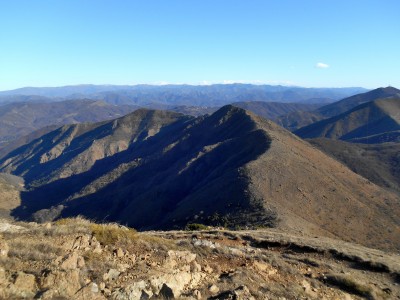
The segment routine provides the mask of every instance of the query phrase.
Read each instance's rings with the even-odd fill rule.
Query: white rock
[[[210,293],[215,294],[219,292],[219,288],[214,284],[210,286],[209,289]]]

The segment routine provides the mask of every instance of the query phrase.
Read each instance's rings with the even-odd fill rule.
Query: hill
[[[385,88],[379,88],[363,93],[355,95],[322,107],[316,110],[318,113],[327,118],[335,116],[341,114],[350,110],[362,104],[380,99],[392,97],[390,98],[400,98],[400,90],[390,86]]]
[[[0,106],[0,147],[4,146],[9,142],[44,127],[51,125],[57,125],[86,122],[93,122],[116,118],[134,110],[137,107],[131,106],[116,106],[108,104],[102,101],[88,100],[70,100],[72,101],[48,102],[22,102],[5,104]]]
[[[118,299],[298,299],[396,299],[400,297],[399,279],[400,271],[400,261],[398,255],[388,253],[333,239],[291,235],[277,230],[237,231],[219,230],[215,228],[199,231],[137,232],[130,228],[113,224],[97,224],[80,218],[72,219],[62,219],[54,223],[41,224],[20,222],[12,223],[0,220],[0,279],[0,298],[5,299]]]
[[[351,142],[368,143],[400,142],[400,98],[385,98],[370,102],[364,103],[349,111],[331,118],[320,121],[295,131],[294,133],[303,138],[312,138],[323,137],[343,140]]]
[[[282,116],[275,121],[280,125],[292,131],[296,130],[314,123],[346,112],[362,104],[385,98],[394,97],[400,97],[400,90],[393,87],[387,87],[385,88],[380,88],[346,98],[336,102],[323,106],[312,111],[306,111],[292,112]]]
[[[210,116],[194,118],[170,112],[139,110],[119,119],[101,123],[64,126],[12,152],[0,161],[1,170],[23,176],[30,191],[22,193],[22,205],[12,212],[15,217],[36,219],[44,221],[62,216],[84,215],[93,219],[114,221],[140,229],[153,228],[181,228],[192,222],[237,227],[273,226],[289,231],[337,237],[378,248],[398,249],[400,235],[399,218],[400,214],[399,197],[380,188],[275,124],[239,108],[227,105]]]
[[[298,129],[317,122],[324,119],[324,117],[320,114],[315,111],[296,111],[277,117],[274,121],[281,126],[293,132],[294,131]]]
[[[341,162],[350,168],[354,172],[368,179],[375,184],[394,191],[400,193],[400,143],[365,144],[350,143],[342,141],[323,138],[306,140],[310,143]]]

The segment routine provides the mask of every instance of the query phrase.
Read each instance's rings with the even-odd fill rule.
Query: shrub
[[[203,224],[195,223],[190,223],[186,225],[185,230],[190,231],[191,231],[208,230],[209,228],[209,227]]]

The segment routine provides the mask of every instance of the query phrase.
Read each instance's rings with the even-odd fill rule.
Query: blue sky
[[[99,84],[178,83],[197,84],[227,82],[247,82],[322,87],[361,86],[371,88],[390,85],[400,87],[400,0],[394,0],[230,0],[178,0],[140,1],[118,0],[13,0],[0,2],[0,90],[29,86],[54,86],[89,83]]]

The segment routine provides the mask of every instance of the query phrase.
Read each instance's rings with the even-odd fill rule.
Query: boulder
[[[33,298],[37,292],[37,287],[36,280],[35,276],[31,274],[27,274],[23,272],[18,272],[15,279],[14,283],[9,287],[9,290],[10,298]]]
[[[63,270],[73,270],[84,266],[85,265],[84,258],[78,255],[78,253],[74,251],[74,252],[68,254],[61,260],[60,267]]]
[[[65,270],[52,271],[48,273],[44,273],[40,279],[40,286],[41,290],[50,290],[47,293],[50,299],[57,297],[61,297],[70,298],[75,294],[81,289],[79,274],[79,270],[75,269],[75,270]]]

